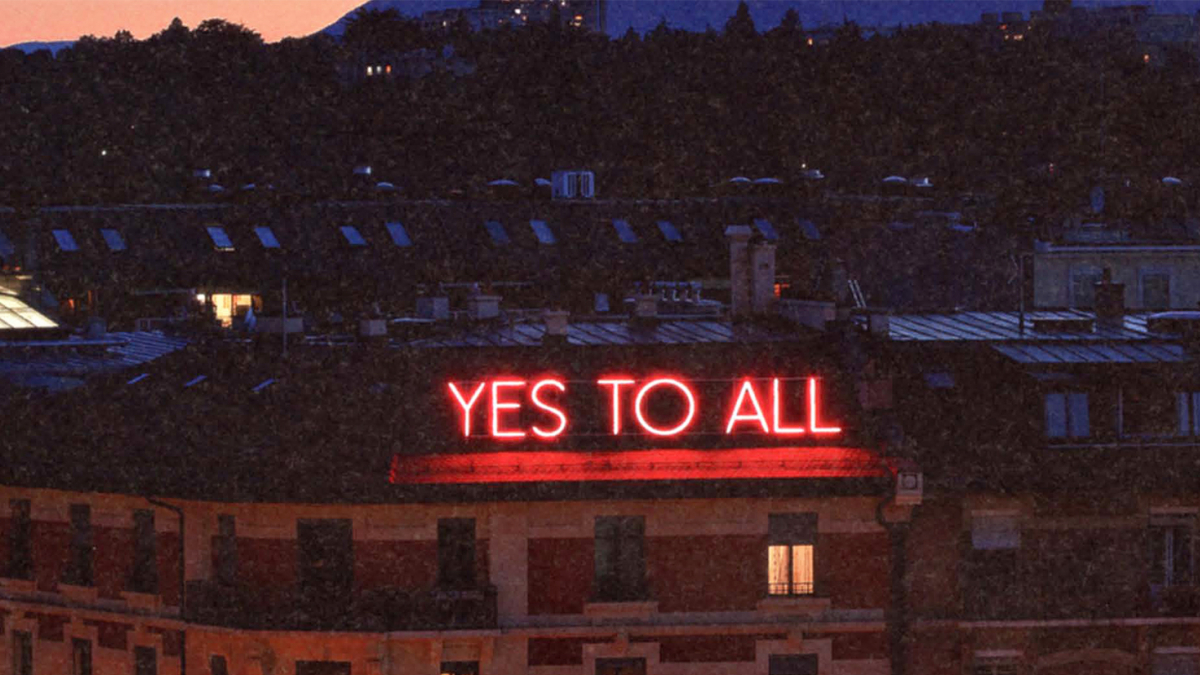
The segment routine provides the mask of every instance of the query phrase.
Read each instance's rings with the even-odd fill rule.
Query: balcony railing
[[[781,582],[781,583],[768,583],[768,596],[775,597],[812,596],[815,592],[815,588],[813,582]]]
[[[381,588],[356,594],[346,593],[338,595],[306,593],[299,590],[280,593],[269,599],[249,586],[231,586],[206,581],[188,583],[188,621],[251,630],[334,630],[380,632],[415,630],[448,630],[494,628],[497,624],[496,588],[489,585],[466,590]]]

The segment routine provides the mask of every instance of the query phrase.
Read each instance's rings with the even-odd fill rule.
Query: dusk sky
[[[141,40],[166,27],[175,16],[193,28],[206,18],[218,17],[249,27],[269,42],[308,35],[329,26],[365,0],[0,0],[0,46],[33,41],[73,40],[83,35],[110,36],[123,28]],[[806,27],[826,25],[848,19],[869,26],[890,26],[935,21],[959,23],[976,21],[982,11],[1029,11],[1040,8],[1042,0],[748,0],[753,15],[761,30],[776,25],[787,8],[796,6]],[[711,25],[719,29],[736,7],[738,0],[610,0],[609,33],[620,36],[629,26],[643,33],[664,19],[673,27],[700,31]],[[411,16],[432,9],[476,5],[475,0],[374,0],[373,6],[392,6]],[[1195,13],[1200,7],[1198,0],[1142,0],[1158,13]],[[1094,0],[1082,0],[1075,4],[1089,6],[1105,3]]]

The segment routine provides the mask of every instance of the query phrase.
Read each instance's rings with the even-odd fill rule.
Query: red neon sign
[[[562,380],[548,377],[529,382],[523,379],[503,377],[461,385],[449,381],[448,388],[461,422],[463,437],[472,437],[472,418],[486,417],[486,435],[496,440],[518,440],[532,435],[543,440],[554,440],[563,435],[570,425],[571,416],[564,402],[569,385]],[[826,420],[820,408],[822,400],[817,378],[807,377],[803,389],[792,384],[793,395],[788,397],[786,379],[771,377],[769,393],[766,397],[749,377],[738,382],[721,430],[725,436],[748,432],[775,436],[820,435],[839,434],[843,428]],[[608,389],[608,432],[614,436],[621,435],[625,418],[630,407],[636,422],[636,432],[663,437],[692,432],[703,403],[687,380],[675,377],[659,377],[640,382],[631,377],[611,376],[595,380],[594,386]],[[674,419],[655,419],[654,415],[664,414],[651,403],[651,399],[676,405],[665,408]],[[535,423],[521,413],[526,405],[542,418]],[[801,390],[804,395],[803,415],[798,405]],[[793,421],[807,417],[807,426],[799,426]],[[626,387],[635,392],[632,398],[622,395]]]

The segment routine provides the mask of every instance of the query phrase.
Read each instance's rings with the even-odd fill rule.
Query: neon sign
[[[543,378],[532,381],[516,378],[497,378],[461,384],[448,381],[447,388],[464,437],[485,436],[498,440],[518,440],[530,437],[550,441],[559,438],[570,428],[572,416],[566,402],[569,384],[557,378]],[[607,404],[605,432],[614,436],[632,432],[661,437],[671,437],[694,431],[703,403],[689,381],[674,377],[661,377],[640,381],[629,377],[611,376],[588,384],[599,388]],[[786,379],[769,378],[769,389],[750,377],[736,381],[731,405],[723,416],[722,434],[756,433],[774,436],[829,435],[841,433],[841,426],[827,421],[822,413],[819,379],[803,378],[803,405],[799,405],[800,396],[786,396]],[[474,431],[472,422],[481,416],[486,420],[483,432]]]

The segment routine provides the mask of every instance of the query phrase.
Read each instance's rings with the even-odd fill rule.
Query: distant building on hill
[[[527,25],[531,23],[544,23],[549,21],[556,8],[564,24],[582,28],[602,34],[607,32],[607,0],[481,0],[477,8],[440,10],[423,13],[420,18],[423,26],[427,29],[445,28],[453,25],[463,16],[473,30]]]

